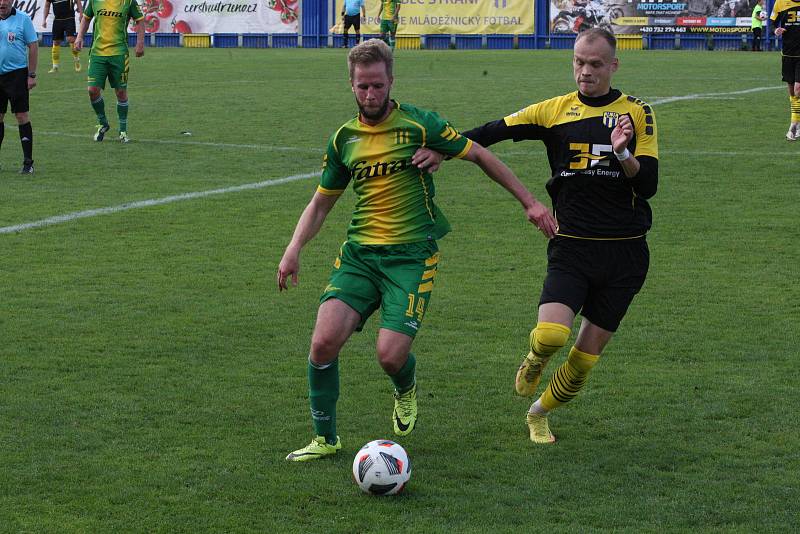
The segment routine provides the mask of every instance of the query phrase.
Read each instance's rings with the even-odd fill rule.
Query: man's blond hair
[[[594,27],[583,31],[578,34],[575,40],[576,45],[580,40],[587,39],[589,42],[593,42],[597,40],[605,40],[612,49],[612,56],[614,56],[616,51],[616,44],[617,44],[615,36],[610,32],[604,29],[598,27]]]
[[[365,41],[351,49],[347,57],[350,79],[352,80],[354,76],[354,70],[356,65],[364,66],[379,63],[384,63],[386,68],[387,76],[392,77],[393,61],[392,49],[382,40],[373,38]]]

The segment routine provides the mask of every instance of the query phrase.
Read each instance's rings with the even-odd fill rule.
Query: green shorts
[[[390,34],[395,33],[398,25],[391,20],[383,20],[382,18],[380,25],[380,34]]]
[[[117,89],[127,89],[129,66],[129,55],[103,56],[94,55],[90,54],[89,58],[88,75],[87,81],[89,87],[96,87],[105,88],[105,82],[107,77],[111,87]]]
[[[420,327],[429,303],[440,256],[435,240],[399,245],[361,245],[348,241],[343,244],[335,261],[328,285],[320,298],[321,303],[333,298],[343,301],[359,313],[361,320],[356,330],[361,331],[366,321],[376,309],[381,308],[381,318],[380,327],[405,334],[413,338]]]

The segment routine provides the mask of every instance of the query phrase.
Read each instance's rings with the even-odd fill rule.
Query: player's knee
[[[326,364],[336,359],[338,355],[340,348],[339,342],[333,338],[319,335],[315,335],[312,339],[309,359],[316,364]]]
[[[91,99],[95,100],[101,96],[101,91],[99,87],[90,86],[88,89],[89,94]]]
[[[532,330],[530,336],[530,345],[532,353],[542,356],[550,356],[566,345],[568,339],[570,334],[570,329],[566,326],[558,323],[544,322],[539,322],[534,330]]]

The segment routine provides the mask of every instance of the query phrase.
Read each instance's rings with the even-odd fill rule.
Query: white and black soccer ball
[[[355,456],[352,469],[354,478],[359,487],[366,493],[377,495],[393,495],[401,492],[410,478],[411,472],[411,463],[407,454],[403,447],[393,441],[385,440],[376,440],[368,443],[361,448]]]

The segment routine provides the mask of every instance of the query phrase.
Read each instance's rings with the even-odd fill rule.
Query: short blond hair
[[[576,45],[581,39],[586,39],[590,42],[593,42],[597,40],[604,40],[612,48],[612,56],[615,55],[617,42],[615,36],[610,32],[604,29],[598,27],[594,27],[583,31],[578,34],[575,40]]]
[[[383,41],[379,39],[374,38],[365,41],[352,48],[349,53],[347,59],[350,79],[353,80],[355,66],[358,65],[364,66],[379,63],[384,63],[386,68],[387,75],[391,78],[393,67],[393,56],[391,48]]]

